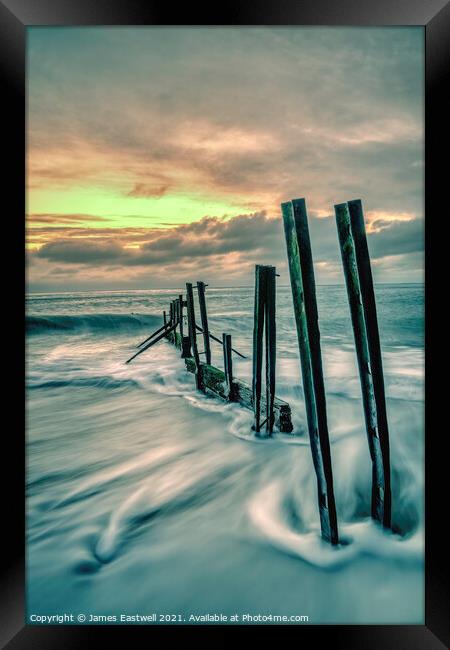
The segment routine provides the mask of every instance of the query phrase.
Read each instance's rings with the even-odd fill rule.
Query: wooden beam
[[[221,340],[215,336],[210,332],[209,333],[209,338],[213,340],[222,345],[223,345],[223,341]],[[236,354],[242,358],[247,358],[247,357],[232,347],[232,351]],[[202,333],[203,333],[203,329],[198,325],[196,325],[196,330]]]
[[[390,467],[390,454],[389,435],[384,382],[380,338],[379,332],[374,288],[361,199],[348,201],[353,239],[355,243],[357,263],[364,310],[368,341],[373,384],[376,401],[380,443],[384,470],[384,506],[383,525],[389,528],[391,524],[391,490]]]
[[[155,344],[163,338],[169,336],[176,326],[173,324],[166,329],[158,336],[148,343],[145,347],[141,347],[134,355],[125,362],[127,364],[140,354]]]
[[[272,266],[266,266],[266,295],[264,311],[265,323],[265,347],[266,369],[266,431],[267,435],[271,434],[273,430],[274,419],[273,406],[275,397],[276,343],[276,320],[275,316],[276,300],[276,269]]]
[[[338,529],[334,494],[330,447],[326,413],[325,393],[323,379],[314,274],[307,219],[306,206],[303,198],[281,204],[285,234],[296,325],[301,364],[306,411],[313,461],[317,478],[319,508],[322,537],[334,545],[338,544]]]
[[[261,401],[262,379],[263,341],[264,315],[266,287],[266,267],[260,265],[256,265],[255,270],[255,285],[254,308],[253,343],[253,365],[252,382],[254,413],[254,422],[253,427],[256,433],[260,433],[261,423]]]
[[[335,206],[336,218],[354,334],[359,370],[366,426],[372,463],[372,517],[389,529],[391,523],[391,497],[389,435],[388,428],[380,343],[374,290],[361,201],[356,200]]]
[[[190,344],[196,368],[195,377],[196,375],[196,385],[198,389],[203,389],[202,372],[197,344],[195,313],[192,283],[186,283],[187,307],[188,323]]]
[[[138,348],[140,347],[146,343],[152,338],[158,334],[167,327],[166,326],[165,324],[164,324],[143,341],[136,346]]]
[[[224,366],[225,382],[226,386],[227,398],[230,401],[235,401],[235,394],[233,378],[232,353],[232,338],[230,334],[223,333],[223,346]]]
[[[184,332],[184,325],[183,320],[184,316],[183,311],[183,298],[182,294],[180,294],[178,299],[179,311],[180,335],[182,341],[183,340]]]
[[[207,313],[205,291],[206,286],[204,282],[198,281],[197,283],[198,297],[200,312],[203,334],[205,358],[207,364],[211,364],[211,358],[210,337],[209,333]]]

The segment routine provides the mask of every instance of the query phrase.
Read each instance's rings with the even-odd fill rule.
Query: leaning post
[[[353,238],[355,242],[357,262],[367,331],[372,374],[372,378],[376,401],[380,443],[383,460],[385,485],[384,492],[384,527],[391,527],[391,495],[389,434],[388,425],[380,339],[373,281],[361,199],[348,201]]]
[[[386,527],[390,527],[390,481],[386,482],[386,477],[389,472],[389,466],[385,467],[381,444],[377,404],[373,376],[372,362],[369,345],[367,325],[364,312],[364,300],[362,294],[354,241],[352,233],[350,211],[347,203],[341,203],[334,206],[343,266],[355,342],[362,396],[367,435],[372,463],[372,517],[380,522]],[[386,503],[386,492],[388,492],[388,502]]]
[[[265,347],[266,369],[266,432],[269,436],[273,431],[274,417],[275,381],[276,353],[276,320],[275,316],[276,294],[276,268],[269,265],[266,269],[266,296],[264,312],[265,318]]]
[[[223,347],[224,365],[224,369],[226,389],[227,399],[230,401],[235,401],[235,394],[233,382],[232,352],[232,338],[230,334],[223,333]]]
[[[183,296],[184,295],[180,294],[178,299],[179,309],[179,318],[180,334],[181,342],[183,339],[184,332],[183,315]]]
[[[261,400],[262,378],[263,340],[264,314],[265,297],[266,285],[266,276],[265,267],[260,265],[256,265],[255,270],[255,287],[254,310],[253,341],[253,364],[252,385],[254,416],[254,423],[253,427],[256,433],[260,433],[261,423]]]
[[[320,337],[317,320],[317,311],[314,274],[307,219],[305,199],[297,199],[281,204],[285,234],[296,325],[302,373],[305,403],[312,455],[317,479],[319,507],[322,537],[334,545],[338,544],[338,531],[332,472],[331,457],[327,419],[320,346]]]
[[[197,343],[196,330],[195,314],[192,283],[186,283],[187,309],[189,333],[190,344],[195,363],[196,369],[195,375],[196,379],[196,385],[198,389],[202,389],[203,385],[201,375],[201,366]]]
[[[207,364],[211,365],[211,354],[210,339],[206,306],[205,289],[206,286],[204,282],[198,281],[197,284],[199,305],[203,335],[205,355],[205,359]]]

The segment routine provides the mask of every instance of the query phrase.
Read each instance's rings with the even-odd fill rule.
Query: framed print
[[[448,62],[448,6],[443,0],[400,2],[314,2],[172,10],[155,3],[2,0],[0,5],[7,172],[6,244],[15,252],[6,267],[5,377],[17,400],[8,402],[5,465],[12,470],[5,485],[7,561],[2,569],[2,648],[75,647],[109,634],[116,645],[142,637],[158,642],[174,634],[251,634],[265,628],[342,648],[443,648],[448,641],[444,572],[445,432],[429,420],[445,403],[441,381],[430,383],[445,351],[445,294],[436,290],[436,280],[446,278],[439,249],[445,167],[436,157],[445,133],[443,80]]]

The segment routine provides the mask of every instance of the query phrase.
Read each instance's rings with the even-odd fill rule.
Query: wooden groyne
[[[193,283],[186,283],[186,297],[180,294],[170,302],[168,311],[163,311],[163,325],[138,345],[138,349],[127,363],[162,339],[166,339],[179,349],[187,370],[194,375],[197,389],[225,401],[237,403],[253,411],[253,430],[258,437],[271,437],[275,429],[283,433],[293,433],[290,405],[276,396],[276,270],[274,266],[256,265],[253,328],[252,385],[234,377],[233,355],[246,357],[233,347],[231,334],[225,332],[219,337],[210,332],[206,298],[206,284],[200,281],[196,283],[198,310],[201,326],[197,321]],[[373,282],[362,207],[360,199],[335,205],[337,228],[349,303],[361,384],[363,409],[372,465],[372,517],[386,527],[391,525],[391,503],[389,438],[380,343]],[[326,396],[322,362],[314,269],[305,198],[284,202],[281,206],[299,352],[306,415],[313,463],[317,479],[318,503],[322,538],[333,545],[340,544],[333,482],[332,461],[327,418]],[[222,347],[224,371],[212,364],[212,340]],[[199,350],[199,340],[203,343],[203,350]]]
[[[271,435],[275,428],[282,433],[291,433],[293,429],[290,405],[275,395],[275,267],[257,266],[257,274],[269,278],[268,283],[264,282],[264,289],[258,286],[257,291],[263,301],[263,309],[255,314],[255,328],[262,333],[256,337],[256,344],[261,361],[258,365],[258,383],[254,379],[251,386],[233,375],[233,353],[243,358],[246,357],[232,346],[232,335],[223,332],[221,340],[209,331],[206,301],[206,283],[198,281],[197,287],[201,326],[197,325],[193,283],[186,283],[186,301],[181,294],[169,304],[169,319],[165,319],[164,324],[138,345],[138,350],[127,362],[131,361],[137,356],[162,339],[166,339],[180,350],[187,370],[195,376],[196,387],[203,392],[229,402],[235,402],[254,412],[254,431],[258,435]],[[262,334],[266,323],[266,349],[269,350],[266,373],[269,382],[265,395],[261,395],[262,349]],[[224,371],[211,364],[211,340],[220,344],[222,348]],[[184,307],[187,312],[188,335],[184,335]],[[198,340],[198,332],[202,335],[205,350],[199,351]],[[261,422],[261,413],[265,413],[265,420]],[[264,434],[260,430],[265,425]],[[201,358],[205,354],[205,361]]]

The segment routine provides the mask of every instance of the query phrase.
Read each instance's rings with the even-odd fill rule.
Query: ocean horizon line
[[[116,293],[152,291],[152,292],[165,291],[182,291],[184,288],[180,286],[173,286],[169,287],[147,288],[100,289],[87,289],[44,291],[40,291],[36,290],[26,291],[26,296],[33,295],[49,295],[70,294],[93,293]],[[424,281],[420,282],[375,282],[373,286],[424,286]],[[254,284],[246,285],[208,285],[212,289],[241,289],[252,288]],[[345,288],[345,283],[316,283],[316,287],[340,287]],[[277,284],[278,288],[290,288],[290,284]]]

